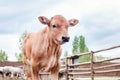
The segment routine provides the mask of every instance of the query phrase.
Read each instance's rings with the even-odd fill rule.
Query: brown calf
[[[46,71],[51,72],[51,80],[58,80],[58,75],[60,66],[59,61],[61,54],[61,45],[64,43],[69,41],[68,31],[68,27],[71,26],[75,26],[78,22],[78,20],[76,19],[72,19],[68,21],[62,16],[61,15],[57,15],[53,17],[50,20],[43,16],[38,17],[39,21],[43,24],[48,25],[44,29],[39,31],[35,33],[32,33],[28,34],[24,41],[23,53],[23,58],[24,66],[27,78],[27,80],[29,80],[30,75],[32,75],[32,80],[39,80],[39,72],[42,68],[43,69]]]

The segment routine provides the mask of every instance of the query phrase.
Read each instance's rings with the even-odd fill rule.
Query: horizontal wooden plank
[[[91,68],[76,68],[72,69],[67,69],[70,71],[82,71],[83,70],[84,71],[91,70]]]
[[[67,74],[72,75],[84,75],[91,74],[91,72],[70,72]]]
[[[61,60],[63,60],[67,58],[67,59],[72,58],[78,58],[80,56],[88,55],[92,52],[87,52],[85,53],[76,53],[75,55],[69,56],[65,58],[61,58]]]
[[[76,53],[76,55],[73,55],[66,58],[75,58],[86,55],[88,55],[92,52],[88,52],[84,53]]]
[[[111,50],[117,48],[119,48],[120,46],[120,45],[116,46],[115,46],[108,48],[95,51],[92,52],[97,53],[99,52]]]
[[[106,70],[102,71],[104,70],[98,71],[93,72],[96,74],[104,73],[115,72],[120,72],[120,69],[115,69],[111,70]]]
[[[105,60],[98,61],[93,63],[95,63],[95,64],[99,63],[103,63],[104,62],[116,60],[120,59],[120,57],[116,57],[118,58],[114,58]]]
[[[61,60],[63,60],[67,58],[67,59],[71,58],[75,58],[81,56],[87,55],[91,53],[91,52],[87,52],[85,53],[79,53],[75,55],[70,56],[65,58],[61,58]],[[119,48],[120,46],[120,45],[116,46],[115,46],[108,48],[95,51],[91,51],[94,53],[96,53],[106,51],[111,50],[117,48]]]
[[[94,70],[105,68],[113,67],[118,66],[120,66],[120,63],[115,63],[117,64],[105,65],[106,66],[95,67]]]
[[[66,72],[66,68],[62,68],[62,70],[61,68],[59,72],[62,73]]]
[[[78,66],[88,64],[90,64],[90,62],[83,62],[85,63],[81,63],[71,64],[67,65],[70,67],[74,66]]]

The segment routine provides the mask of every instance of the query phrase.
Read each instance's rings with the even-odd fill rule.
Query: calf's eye
[[[54,25],[52,25],[53,28],[57,28],[56,27],[55,23]]]

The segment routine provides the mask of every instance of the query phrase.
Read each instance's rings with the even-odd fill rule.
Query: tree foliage
[[[68,55],[68,51],[65,51],[64,54],[65,59]]]
[[[73,45],[72,53],[75,54],[77,54],[79,51],[79,39],[76,35],[74,39],[72,46]]]
[[[17,54],[16,52],[15,55],[18,61],[22,61],[23,56],[22,53],[23,55],[22,51],[23,45],[24,40],[27,35],[27,31],[25,31],[21,36],[19,39],[19,48],[21,51],[21,53]]]
[[[88,49],[85,43],[85,39],[84,36],[81,35],[79,38],[80,39],[79,42],[79,52],[81,53],[88,52]]]
[[[81,35],[80,37],[79,35],[79,41],[80,39],[79,46],[79,52],[82,53],[90,51],[89,50],[86,45],[85,41],[85,37]],[[80,59],[80,62],[85,62],[90,61],[90,55],[86,55],[82,56],[78,59]]]
[[[0,61],[8,61],[8,57],[6,53],[4,52],[6,51],[0,50]]]
[[[24,40],[28,33],[27,32],[26,30],[21,36],[19,39],[19,49],[22,51],[23,44]]]
[[[16,57],[18,61],[22,61],[23,56],[22,53],[16,54],[18,53],[15,53],[15,57]]]
[[[90,51],[89,50],[87,46],[86,45],[85,41],[85,37],[81,35],[82,36],[77,37],[76,35],[73,42],[73,51],[72,49],[73,54],[77,54],[80,53],[78,54],[82,53]],[[80,62],[83,62],[90,61],[90,56],[88,55],[84,55],[86,56],[81,56],[79,59]]]

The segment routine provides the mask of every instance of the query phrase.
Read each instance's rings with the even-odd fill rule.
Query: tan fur
[[[32,80],[39,80],[39,75],[38,75],[40,70],[43,69],[46,71],[51,72],[51,80],[58,80],[58,75],[60,66],[59,61],[59,59],[61,55],[61,44],[63,44],[61,38],[63,36],[67,36],[68,26],[69,26],[70,22],[69,23],[69,25],[66,19],[63,16],[59,15],[58,15],[53,17],[52,16],[51,20],[47,19],[48,18],[41,16],[43,17],[39,17],[40,22],[44,24],[47,24],[47,28],[46,26],[43,30],[41,30],[35,33],[32,33],[28,34],[24,41],[23,54],[24,52],[23,57],[23,59],[25,71],[26,72],[27,80],[29,80],[32,76]],[[54,23],[58,26],[54,29],[52,28],[52,24]],[[73,23],[73,21],[72,20],[72,25],[78,23]],[[31,73],[31,76],[30,75]]]

